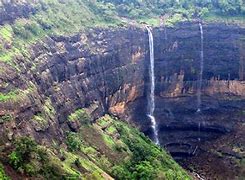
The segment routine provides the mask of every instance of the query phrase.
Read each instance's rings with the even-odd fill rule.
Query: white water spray
[[[147,107],[148,111],[147,114],[151,121],[152,128],[154,133],[154,142],[159,145],[158,132],[157,124],[154,116],[155,104],[155,95],[154,97],[155,89],[155,82],[154,65],[154,45],[153,36],[150,28],[148,27],[146,27],[146,28],[148,32],[149,41],[150,55],[150,66],[149,70],[150,82],[150,92],[148,95],[148,103]]]
[[[201,94],[202,96],[201,92],[203,79],[204,59],[204,51],[203,42],[204,38],[203,31],[203,27],[201,23],[199,23],[199,25],[201,36],[201,44],[200,59],[200,68],[199,79],[197,93],[197,112],[200,112],[201,110],[202,99]]]

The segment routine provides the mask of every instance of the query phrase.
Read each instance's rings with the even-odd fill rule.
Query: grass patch
[[[160,25],[160,21],[158,17],[151,17],[147,18],[141,18],[136,21],[140,23],[145,23],[149,25],[154,26],[156,27]]]
[[[11,101],[9,100],[13,101],[17,100],[18,97],[17,96],[19,95],[20,91],[16,90],[15,90],[13,91],[12,91],[8,93],[4,94],[5,93],[0,93],[0,102],[2,102]]]
[[[113,139],[113,138],[106,134],[102,134],[103,139],[106,145],[111,148],[113,149],[115,147],[115,143]]]
[[[4,168],[2,164],[0,162],[0,179],[3,180],[10,180],[10,179],[6,174],[4,170]]]
[[[240,15],[230,16],[219,15],[214,13],[208,13],[207,15],[203,17],[204,20],[208,22],[225,23],[231,24],[235,24],[239,25],[243,27],[245,26],[245,21],[244,16]]]
[[[13,120],[13,116],[9,114],[4,114],[6,115],[0,115],[0,124],[6,122]]]
[[[110,134],[115,134],[113,133],[117,132],[117,129],[112,125],[105,130]]]
[[[81,122],[81,124],[85,124],[84,125],[89,123],[91,118],[87,113],[85,110],[86,109],[79,109],[77,110],[73,113],[68,116],[68,121],[72,122],[77,121]]]
[[[13,31],[11,26],[7,24],[8,25],[5,25],[1,27],[0,28],[0,34],[1,38],[5,41],[11,42],[13,37]]]

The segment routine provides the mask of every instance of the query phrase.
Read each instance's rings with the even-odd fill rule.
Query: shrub
[[[77,120],[81,122],[83,124],[88,124],[90,120],[90,117],[84,109],[79,109],[77,110],[69,116],[68,115],[68,120],[71,121],[77,121]]]
[[[32,175],[38,174],[37,173],[37,169],[30,163],[24,165],[24,170],[27,174]]]
[[[121,180],[128,180],[132,179],[130,172],[129,173],[128,169],[121,165],[122,166],[114,166],[112,169],[112,173],[115,178],[116,176],[116,179]]]
[[[133,177],[136,179],[146,180],[150,179],[154,179],[155,173],[153,166],[151,165],[149,161],[143,161],[141,162],[135,166],[135,171],[133,173]]]
[[[32,33],[32,34],[36,36],[37,35],[42,32],[41,31],[40,25],[39,27],[37,23],[28,23],[23,27],[28,31]]]
[[[21,137],[14,142],[15,150],[11,152],[11,153],[9,156],[9,161],[12,166],[19,171],[24,171],[28,174],[33,175],[36,171],[31,164],[27,164],[31,161],[31,154],[37,153],[38,152],[37,147],[37,143],[32,139],[28,137]]]
[[[9,161],[12,166],[16,169],[18,169],[21,165],[23,162],[22,155],[21,157],[20,153],[18,153],[15,151],[13,151],[9,156]]]
[[[10,180],[10,179],[5,173],[4,168],[2,164],[0,164],[0,179],[3,180]]]
[[[14,144],[15,144],[16,152],[18,153],[26,159],[28,159],[30,157],[30,153],[33,152],[37,151],[37,144],[32,138],[28,137],[22,137],[18,139],[17,139]]]
[[[25,39],[29,39],[31,38],[31,34],[30,32],[26,30],[24,26],[20,24],[16,24],[12,26],[13,31],[15,35],[22,39],[23,39],[27,40]]]
[[[81,141],[76,133],[72,132],[68,132],[67,134],[66,143],[68,147],[69,150],[71,151],[75,151],[79,150],[81,145]]]

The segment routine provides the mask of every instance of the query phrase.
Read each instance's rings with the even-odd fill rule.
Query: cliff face
[[[161,41],[166,43],[156,42],[156,47],[160,48],[156,57],[156,80],[158,84],[156,93],[159,99],[159,107],[155,113],[160,115],[159,120],[160,128],[167,129],[180,129],[192,131],[203,131],[204,135],[203,139],[214,136],[210,132],[227,132],[232,130],[232,126],[235,122],[240,121],[239,117],[234,117],[234,111],[240,112],[244,110],[244,96],[245,88],[243,79],[244,75],[244,47],[244,43],[243,38],[245,31],[239,27],[214,24],[203,25],[204,35],[204,66],[202,88],[201,86],[202,100],[201,109],[203,110],[200,114],[196,113],[197,107],[197,97],[198,81],[200,69],[200,53],[201,47],[200,32],[198,24],[183,24],[174,29],[167,30],[166,35]],[[185,137],[181,135],[185,142],[189,142],[191,138],[190,134]],[[198,134],[192,135],[195,140]],[[166,112],[162,118],[162,112]],[[161,107],[162,103],[165,107]]]
[[[108,111],[120,111],[115,106],[117,102],[128,102],[132,101],[137,97],[142,96],[143,92],[143,86],[145,47],[145,34],[135,29],[130,29],[126,31],[122,29],[117,31],[103,30],[93,30],[87,34],[81,34],[68,38],[52,38],[53,48],[59,50],[51,54],[45,62],[37,66],[38,71],[41,76],[37,76],[36,81],[46,95],[51,95],[56,107],[59,111],[59,122],[63,122],[67,114],[80,107],[97,107],[93,109],[95,118]]]
[[[203,24],[204,36],[204,66],[203,79],[201,91],[202,95],[201,112],[197,113],[197,95],[199,79],[201,42],[199,24],[193,24],[187,23],[180,24],[174,28],[162,29],[154,29],[155,49],[156,101],[156,108],[155,115],[158,123],[162,145],[165,145],[171,151],[177,155],[188,155],[192,154],[196,147],[197,143],[201,140],[211,139],[220,134],[232,131],[235,124],[242,121],[242,115],[245,105],[244,99],[245,95],[244,76],[244,42],[243,38],[245,33],[244,29],[234,26],[230,26],[219,24]],[[143,98],[139,98],[136,103],[130,105],[130,111],[133,115],[132,118],[147,134],[151,134],[149,122],[141,113],[146,105],[146,100]],[[147,91],[147,76],[145,79]],[[142,126],[142,121],[147,124]]]
[[[92,30],[69,37],[54,37],[48,38],[43,42],[38,43],[31,48],[31,57],[17,57],[15,61],[20,64],[19,73],[12,67],[2,63],[1,74],[1,92],[11,97],[0,102],[2,125],[2,133],[6,135],[5,127],[10,131],[7,134],[9,139],[19,134],[30,134],[36,136],[54,135],[62,138],[62,130],[58,127],[65,126],[68,115],[80,108],[87,108],[87,110],[94,118],[98,118],[108,111],[115,114],[121,113],[125,110],[127,102],[132,102],[138,97],[143,96],[144,90],[144,68],[147,38],[145,32],[139,29],[132,28],[128,29],[108,30],[105,29],[97,30]],[[33,121],[33,117],[42,115],[47,121],[42,123]],[[11,120],[4,121],[6,118]],[[15,89],[18,89],[13,93]]]
[[[64,136],[64,130],[68,129],[67,117],[77,109],[84,108],[96,119],[106,113],[110,113],[123,118],[137,125],[142,131],[151,136],[150,120],[146,116],[146,95],[148,88],[148,72],[149,58],[148,37],[145,30],[136,28],[120,29],[94,29],[68,37],[60,36],[50,37],[30,47],[31,57],[17,56],[15,62],[19,64],[16,68],[1,62],[0,73],[0,90],[3,96],[0,102],[0,117],[1,121],[0,128],[3,143],[20,135],[31,135],[43,143],[49,142],[53,138],[62,140]],[[243,123],[245,100],[244,68],[245,64],[244,43],[245,30],[239,27],[216,24],[204,24],[204,68],[202,88],[202,111],[197,114],[197,98],[198,76],[200,69],[200,33],[198,23],[179,24],[173,28],[160,28],[154,29],[155,49],[156,101],[156,109],[155,114],[159,130],[161,145],[166,147],[175,156],[187,156],[195,154],[201,141],[217,137],[221,134],[236,131],[236,125]]]
[[[175,28],[163,29],[155,29],[154,33],[155,45],[156,103],[155,117],[158,124],[160,142],[176,159],[198,155],[192,163],[191,159],[187,164],[188,169],[191,165],[198,169],[200,174],[204,174],[205,178],[231,179],[240,174],[244,175],[244,171],[236,170],[232,164],[236,164],[237,167],[242,167],[241,163],[233,163],[240,162],[240,159],[244,158],[244,154],[234,149],[244,149],[244,142],[242,138],[244,134],[245,86],[244,81],[244,29],[234,26],[229,26],[218,24],[203,24],[204,36],[204,63],[203,80],[201,88],[201,112],[196,111],[198,108],[197,95],[199,84],[201,38],[198,24],[181,24]],[[150,120],[146,118],[142,111],[146,106],[146,98],[140,98],[129,105],[129,111],[131,115],[131,119],[140,126],[142,131],[151,136],[152,136],[152,130],[150,126]],[[216,161],[221,164],[220,169],[215,167]],[[146,76],[145,81],[146,92],[148,80]],[[208,159],[208,163],[202,163],[203,159]],[[218,160],[221,156],[217,154],[222,154],[222,160]],[[219,172],[225,169],[226,173]],[[206,167],[214,167],[212,168],[207,169]],[[232,159],[230,155],[233,154]]]
[[[147,34],[143,29],[130,28],[113,30],[106,29],[92,30],[69,37],[50,37],[30,48],[31,57],[17,57],[15,61],[20,64],[18,72],[10,66],[2,63],[1,70],[1,91],[5,94],[11,94],[12,89],[16,89],[15,96],[15,101],[6,100],[1,102],[1,113],[2,117],[8,114],[11,119],[15,119],[19,123],[30,123],[33,116],[43,112],[43,104],[49,105],[55,109],[54,117],[49,117],[49,119],[61,124],[66,120],[67,116],[79,108],[86,107],[92,114],[95,119],[106,112],[134,121],[144,131],[150,130],[149,122],[142,111],[145,107],[148,77],[148,39]],[[156,116],[164,114],[164,117],[159,117],[160,128],[171,127],[172,120],[180,122],[179,127],[189,126],[184,114],[195,115],[196,107],[196,96],[198,80],[198,75],[200,68],[200,33],[198,24],[181,24],[174,28],[154,29],[155,49],[155,66],[157,103]],[[237,98],[241,104],[245,93],[243,78],[244,74],[244,52],[242,39],[245,33],[243,28],[232,26],[210,24],[212,25],[204,25],[204,71],[202,88],[203,98],[202,108],[212,114],[212,108],[220,108],[221,102],[236,101]],[[191,117],[191,126],[197,126],[198,122]],[[182,120],[171,117],[180,115]],[[15,121],[9,121],[5,123],[12,123]],[[175,121],[173,128],[177,126]],[[138,109],[141,115],[138,116]],[[166,116],[171,116],[170,120]],[[225,127],[223,131],[228,131]]]

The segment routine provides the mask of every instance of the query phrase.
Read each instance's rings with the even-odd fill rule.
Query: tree
[[[153,166],[151,165],[149,161],[143,161],[138,164],[137,164],[133,173],[133,177],[134,179],[138,179],[145,180],[154,179],[155,173]]]

